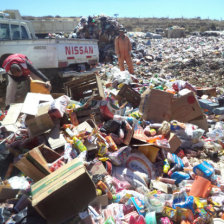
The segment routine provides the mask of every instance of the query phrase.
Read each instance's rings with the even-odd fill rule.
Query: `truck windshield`
[[[10,37],[9,32],[10,34],[9,29],[9,24],[0,23],[0,40],[10,40]]]

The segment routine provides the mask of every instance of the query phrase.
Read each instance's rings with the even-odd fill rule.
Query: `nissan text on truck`
[[[84,67],[88,69],[93,67],[98,63],[99,59],[98,40],[84,39],[37,39],[34,30],[30,21],[22,20],[21,16],[17,10],[9,10],[10,14],[14,13],[14,19],[7,17],[5,13],[0,13],[0,68],[5,58],[12,54],[17,53],[23,54],[27,56],[32,62],[34,66],[41,70],[44,74],[48,76],[50,80],[57,78],[68,77],[77,74],[81,67]]]

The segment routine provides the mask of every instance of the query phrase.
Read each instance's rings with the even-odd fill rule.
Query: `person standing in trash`
[[[124,28],[121,28],[119,31],[119,35],[115,40],[115,52],[118,58],[119,67],[121,71],[124,71],[124,62],[125,60],[128,66],[128,70],[130,74],[134,74],[133,64],[132,61],[131,56],[131,52],[132,48],[131,43],[129,39],[125,34],[125,32],[126,32]]]
[[[5,59],[2,66],[5,70],[8,75],[8,83],[6,93],[6,99],[5,101],[6,109],[8,109],[11,103],[15,103],[16,92],[17,90],[17,85],[21,82],[26,80],[30,78],[34,80],[39,80],[45,82],[47,88],[51,90],[51,86],[50,82],[47,77],[38,70],[32,65],[32,63],[25,55],[21,54],[12,54]]]

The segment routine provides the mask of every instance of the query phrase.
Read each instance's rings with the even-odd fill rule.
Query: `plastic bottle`
[[[74,148],[77,148],[80,152],[87,151],[87,150],[86,146],[82,143],[82,141],[75,136],[74,137],[74,133],[68,128],[65,129],[67,130],[65,130],[68,135],[72,138],[74,146],[76,147]]]
[[[168,173],[168,172],[170,168],[170,167],[169,163],[167,159],[165,159],[164,162],[163,171],[164,173]]]
[[[173,153],[169,153],[167,154],[167,158],[169,162],[170,163],[172,163],[176,164],[181,168],[185,167],[184,166],[182,159],[175,154]]]
[[[82,143],[82,141],[78,139],[78,138],[74,136],[73,139],[74,146],[81,152],[86,151],[87,151],[87,150],[86,146]]]

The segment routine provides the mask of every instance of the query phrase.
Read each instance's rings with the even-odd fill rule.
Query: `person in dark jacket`
[[[14,54],[9,56],[4,60],[4,61],[2,66],[5,70],[8,75],[8,83],[7,87],[5,105],[6,103],[6,108],[9,108],[10,104],[15,103],[16,92],[17,90],[17,85],[21,82],[26,80],[30,78],[34,80],[40,80],[44,82],[45,82],[47,88],[51,89],[51,85],[50,82],[46,76],[33,66],[31,61],[25,55],[21,54]]]

